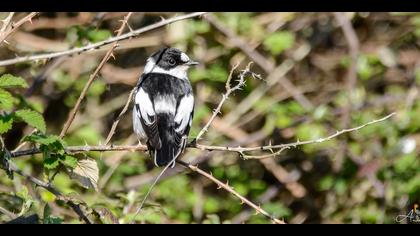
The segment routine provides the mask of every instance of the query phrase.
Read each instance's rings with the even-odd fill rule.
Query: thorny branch
[[[180,164],[193,171],[196,172],[212,181],[218,185],[218,189],[222,188],[224,189],[235,196],[240,199],[242,204],[244,203],[251,207],[255,209],[257,214],[261,214],[270,219],[275,223],[278,224],[282,224],[286,223],[282,220],[280,220],[271,215],[259,206],[258,206],[249,200],[238,193],[232,188],[234,187],[229,186],[228,181],[226,184],[217,179],[210,174],[202,170],[196,166],[183,162],[178,160],[177,162]]]
[[[12,18],[15,13],[16,12],[10,12],[8,16],[4,19],[0,21],[2,21],[2,26],[0,30],[0,34],[4,33],[9,25],[9,22],[10,24]]]
[[[79,204],[76,203],[68,197],[63,195],[63,194],[51,185],[40,180],[32,176],[25,173],[19,169],[12,163],[10,163],[10,167],[12,171],[24,177],[29,181],[36,185],[45,189],[50,192],[56,196],[58,200],[60,200],[64,201],[67,205],[71,207],[76,214],[87,224],[91,224],[92,223],[80,207]]]
[[[120,120],[127,111],[130,103],[134,94],[136,88],[133,88],[130,93],[126,103],[124,107],[120,113],[117,118],[113,123],[111,128],[107,136],[106,140],[104,144],[107,145],[110,141],[115,133],[116,128]]]
[[[232,77],[234,71],[239,65],[240,64],[236,64],[231,70],[225,85],[226,91],[222,96],[222,98],[217,107],[214,111],[211,117],[204,127],[200,130],[199,134],[196,136],[195,141],[199,140],[204,133],[208,131],[208,129],[213,121],[221,111],[221,109],[223,105],[229,97],[231,93],[235,92],[234,91],[242,89],[242,88],[245,84],[245,76],[249,74],[252,75],[253,78],[257,78],[261,79],[259,75],[254,73],[255,72],[250,71],[250,67],[252,63],[249,63],[246,68],[245,70],[241,71],[241,72],[238,77],[237,84],[233,87],[231,87],[231,83]]]
[[[10,27],[8,29],[7,26],[11,20],[11,16],[13,16],[13,14],[11,14],[6,18],[2,27],[2,30],[0,34],[0,45],[4,42],[6,42],[6,38],[14,32],[23,24],[26,22],[31,22],[32,18],[36,16],[39,13],[37,12],[32,12],[15,23],[12,22]],[[6,28],[3,27],[6,26]],[[9,18],[10,16],[10,19],[7,18]]]
[[[371,125],[384,121],[388,119],[396,113],[392,113],[388,115],[379,119],[373,120],[369,122],[356,127],[341,130],[329,136],[315,140],[299,141],[292,143],[273,145],[260,146],[252,147],[243,147],[215,146],[192,143],[188,145],[188,148],[194,148],[202,150],[213,151],[219,151],[236,152],[243,155],[244,159],[258,159],[276,156],[282,151],[299,146],[304,145],[326,142],[338,136],[351,132],[356,131]],[[65,148],[65,152],[69,154],[79,153],[84,152],[100,152],[123,151],[147,151],[147,146],[143,145],[139,145],[129,146],[131,145],[118,146],[110,145],[112,146],[101,145],[96,146],[69,146]],[[41,152],[37,147],[32,149],[22,150],[21,151],[11,152],[11,157],[14,158],[41,153]],[[257,151],[271,151],[273,150],[280,150],[275,153],[277,154],[272,153],[267,156],[247,156],[243,154],[244,152]]]
[[[74,119],[82,101],[84,98],[91,85],[96,78],[98,74],[108,60],[112,57],[114,57],[113,52],[114,49],[118,46],[117,43],[119,41],[115,41],[107,52],[106,54],[96,69],[93,74],[91,74],[89,79],[82,91],[74,107],[71,112],[70,112],[67,120],[60,134],[60,138],[61,138],[65,135]],[[124,18],[120,27],[117,31],[117,37],[121,36],[122,33],[125,28],[126,25],[128,25],[128,20],[132,14],[132,12],[129,12]]]
[[[115,42],[120,41],[126,40],[131,38],[136,37],[141,34],[164,26],[178,21],[203,15],[206,12],[196,12],[192,13],[167,19],[154,24],[149,25],[145,27],[131,31],[125,34],[119,35],[121,36],[112,37],[106,40],[80,47],[64,51],[52,53],[41,54],[29,56],[18,57],[11,59],[0,61],[0,66],[4,66],[29,61],[46,60],[58,57],[71,55],[78,54],[92,50],[95,50]]]

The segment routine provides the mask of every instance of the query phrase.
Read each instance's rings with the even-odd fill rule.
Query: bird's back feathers
[[[190,127],[192,122],[194,106],[194,100],[191,86],[188,80],[180,79],[167,74],[157,73],[149,73],[143,76],[138,86],[135,98],[135,106],[133,118],[142,121],[134,123],[142,126],[134,129],[138,135],[147,137],[147,144],[157,166],[162,166],[166,165],[179,156],[185,148]]]

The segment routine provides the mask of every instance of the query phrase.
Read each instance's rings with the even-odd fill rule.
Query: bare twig
[[[218,30],[228,37],[235,46],[239,48],[252,60],[266,72],[264,73],[275,76],[275,81],[286,90],[291,93],[296,100],[307,110],[311,110],[313,107],[312,103],[301,93],[299,89],[294,86],[290,81],[284,78],[284,74],[278,75],[272,71],[278,70],[277,69],[274,63],[268,60],[257,51],[252,48],[246,41],[242,39],[233,31],[227,27],[215,17],[211,14],[207,14],[204,18],[206,20]],[[283,62],[281,66],[282,68],[284,63]]]
[[[342,118],[343,128],[349,128],[351,121],[351,114],[353,107],[353,98],[354,90],[356,86],[357,82],[357,66],[359,51],[359,40],[350,20],[344,12],[335,12],[334,15],[342,30],[347,43],[349,48],[348,50],[351,58],[348,73],[348,77],[346,85],[347,89],[347,104],[345,105],[343,114]],[[340,148],[336,156],[336,161],[334,164],[334,169],[337,170],[341,168],[347,144],[345,141],[342,141],[342,148]]]
[[[355,31],[350,21],[346,15],[342,12],[335,12],[334,15],[342,30],[344,34],[346,40],[349,47],[349,52],[351,59],[350,67],[348,73],[347,87],[348,93],[351,93],[354,89],[356,85],[357,79],[357,65],[359,50],[359,40]],[[350,116],[352,104],[351,94],[348,94],[348,105],[344,114],[344,128],[348,127],[350,123]]]
[[[136,217],[137,217],[146,201],[151,192],[156,184],[157,184],[161,177],[169,167],[169,166],[173,166],[172,165],[177,157],[178,156],[174,156],[174,157],[164,168],[155,179],[151,186],[149,188],[140,205],[136,211],[134,215],[131,220],[130,224],[134,223]]]
[[[123,115],[127,112],[129,105],[132,100],[132,98],[136,88],[133,88],[130,93],[126,103],[123,109],[120,113],[117,118],[112,125],[112,126],[107,136],[106,140],[104,144],[106,145],[108,144],[115,133],[116,128],[119,122]]]
[[[1,29],[0,30],[0,34],[4,33],[9,25],[9,23],[10,23],[13,16],[15,12],[10,12],[8,16],[5,19],[1,20],[3,24],[2,25]]]
[[[135,30],[129,32],[121,35],[117,37],[112,37],[106,40],[80,47],[60,52],[42,54],[34,55],[30,56],[18,57],[11,59],[0,61],[0,66],[10,65],[22,62],[30,61],[51,59],[52,58],[76,54],[80,54],[91,50],[95,50],[100,48],[104,46],[115,42],[120,41],[126,40],[130,38],[136,37],[141,34],[172,23],[178,21],[199,16],[205,14],[205,12],[196,12],[194,13],[188,14],[167,19],[151,25]]]
[[[17,216],[17,215],[0,206],[0,213],[1,213],[5,215],[12,220],[13,218],[14,220]]]
[[[226,91],[222,96],[222,98],[217,107],[213,112],[212,116],[211,117],[206,124],[200,131],[198,135],[197,135],[195,139],[196,141],[200,139],[203,134],[208,131],[208,129],[213,121],[221,111],[222,106],[229,97],[231,93],[235,92],[236,90],[240,90],[245,84],[245,76],[249,74],[253,76],[255,78],[259,78],[259,75],[256,74],[250,71],[250,67],[252,63],[249,63],[246,68],[246,69],[242,71],[238,77],[237,84],[233,87],[231,87],[231,81],[234,70],[240,65],[236,64],[231,70],[225,85]]]
[[[285,222],[276,218],[267,212],[259,206],[258,206],[249,200],[238,193],[227,183],[226,184],[215,178],[215,177],[208,173],[202,170],[196,166],[183,162],[178,160],[177,162],[195,172],[196,172],[212,181],[218,185],[218,188],[222,188],[224,189],[235,196],[240,199],[242,204],[244,203],[256,210],[256,213],[261,214],[273,221],[274,223],[279,224],[284,224]]]
[[[117,46],[117,42],[119,41],[115,41],[102,60],[96,69],[93,74],[91,74],[89,79],[82,91],[74,107],[71,112],[70,112],[67,120],[60,134],[60,138],[61,138],[65,135],[74,119],[82,101],[91,85],[96,78],[98,74],[107,61],[112,57],[114,57],[113,52],[113,51]],[[117,37],[121,36],[122,33],[126,25],[129,18],[132,14],[132,12],[129,12],[124,18],[120,27],[117,31]]]
[[[194,143],[188,145],[189,148],[194,148],[202,150],[213,151],[220,151],[237,152],[244,156],[244,152],[257,151],[267,151],[278,150],[277,152],[271,153],[267,155],[261,156],[255,156],[245,155],[244,158],[247,159],[259,159],[276,156],[282,151],[286,149],[292,148],[303,145],[321,143],[332,139],[343,134],[359,130],[367,126],[375,124],[383,121],[388,119],[396,113],[392,113],[382,118],[377,119],[356,127],[342,130],[335,133],[329,136],[315,140],[301,141],[285,144],[272,145],[253,147],[245,147],[215,146],[205,145]],[[112,145],[110,146],[100,145],[98,146],[70,146],[65,148],[65,152],[70,154],[73,153],[90,152],[94,151],[99,152],[122,151],[147,151],[147,146],[143,145],[129,146],[116,146]],[[11,152],[11,157],[15,158],[17,157],[31,155],[41,153],[39,149],[35,148],[33,149],[23,150],[21,151]]]
[[[321,143],[332,139],[343,134],[359,130],[365,127],[376,123],[381,122],[396,114],[392,113],[382,118],[377,119],[356,127],[342,130],[335,133],[327,137],[321,138],[315,140],[299,141],[292,143],[275,145],[271,145],[255,147],[229,147],[211,146],[198,144],[197,143],[195,147],[202,150],[207,150],[211,151],[215,150],[224,151],[231,151],[240,153],[244,159],[259,159],[271,157],[276,156],[286,149],[293,148],[298,146],[310,144]],[[273,153],[261,156],[257,156],[245,155],[244,152],[255,151],[272,151],[275,149],[279,151]]]
[[[10,28],[8,30],[6,27],[5,31],[2,31],[0,35],[0,46],[4,41],[5,43],[6,38],[14,32],[23,24],[26,22],[31,22],[32,18],[38,14],[38,12],[32,12],[15,23],[12,23]]]
[[[90,220],[85,214],[82,210],[79,205],[72,201],[69,197],[65,196],[59,191],[51,185],[40,180],[32,176],[25,173],[19,169],[12,163],[10,163],[10,167],[12,171],[24,177],[29,181],[36,185],[45,189],[55,195],[58,199],[63,201],[72,208],[75,213],[87,224],[91,224]]]

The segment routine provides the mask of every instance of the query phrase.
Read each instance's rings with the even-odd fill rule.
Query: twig
[[[0,30],[0,34],[4,33],[9,25],[9,23],[10,23],[13,16],[15,12],[10,12],[8,16],[5,19],[1,20],[3,22],[2,27]]]
[[[133,88],[130,93],[126,103],[123,109],[120,113],[117,118],[112,125],[112,126],[107,136],[106,140],[104,144],[106,145],[108,144],[115,133],[115,130],[119,122],[122,117],[126,112],[128,109],[129,105],[132,100],[132,98],[136,88]]]
[[[74,107],[71,112],[70,112],[67,120],[60,134],[60,138],[61,138],[65,135],[74,119],[82,101],[91,85],[96,78],[98,74],[107,61],[112,57],[114,57],[113,52],[113,51],[117,46],[117,42],[119,41],[115,41],[102,60],[96,69],[93,74],[91,74],[89,79],[82,91]],[[121,36],[122,33],[126,25],[129,18],[132,14],[132,12],[129,12],[124,18],[120,27],[117,31],[117,37]]]
[[[206,20],[218,30],[228,37],[234,45],[240,49],[252,60],[266,72],[269,76],[273,75],[278,83],[286,90],[291,93],[294,98],[307,110],[310,110],[314,107],[310,101],[288,80],[284,78],[284,75],[277,75],[273,71],[277,70],[274,63],[268,60],[257,51],[252,48],[247,42],[243,40],[233,31],[227,27],[215,17],[211,14],[207,14],[204,18]]]
[[[211,117],[206,124],[200,131],[198,135],[196,136],[195,141],[199,140],[204,133],[208,131],[208,129],[213,121],[221,111],[221,109],[226,100],[229,98],[230,94],[237,90],[240,90],[245,84],[245,76],[249,74],[250,74],[255,78],[259,77],[260,76],[250,71],[250,67],[252,63],[249,63],[246,68],[246,69],[242,71],[238,77],[237,84],[233,87],[231,87],[231,81],[234,70],[240,65],[236,64],[231,70],[225,85],[226,92],[222,95],[222,98],[217,107],[213,112],[212,116]]]
[[[148,197],[156,184],[157,184],[161,177],[169,167],[170,166],[171,166],[177,157],[178,156],[174,156],[174,157],[164,168],[155,179],[151,186],[149,188],[140,205],[136,211],[130,222],[130,224],[134,223],[136,217],[137,217],[141,210]]]
[[[348,127],[350,123],[350,116],[352,105],[352,98],[351,94],[354,89],[356,85],[357,79],[357,65],[359,50],[359,40],[355,31],[350,21],[346,15],[342,12],[335,12],[334,15],[340,26],[341,27],[348,45],[349,47],[349,52],[351,59],[350,67],[348,73],[347,90],[348,88],[348,106],[346,106],[346,111],[344,114],[344,128]]]
[[[31,22],[32,18],[38,14],[38,12],[33,12],[29,14],[21,19],[17,22],[16,23],[12,23],[11,27],[9,29],[5,29],[5,31],[0,33],[0,46],[4,41],[5,43],[6,38],[11,34],[17,30],[21,25],[28,21],[29,22]]]
[[[194,13],[188,14],[181,16],[170,18],[148,26],[135,30],[129,32],[121,35],[117,37],[112,37],[106,40],[80,47],[60,52],[42,54],[34,55],[30,56],[18,57],[11,59],[0,61],[0,66],[4,66],[28,61],[41,60],[49,59],[57,57],[71,55],[76,54],[80,54],[87,51],[94,50],[98,49],[106,45],[110,44],[114,42],[126,40],[130,38],[136,37],[141,34],[172,23],[178,21],[199,16],[205,14],[205,12],[196,12]]]
[[[1,213],[5,215],[11,219],[11,220],[16,218],[17,216],[17,215],[0,206],[0,213]]]
[[[359,51],[359,40],[350,20],[345,13],[341,12],[335,12],[334,15],[342,30],[347,43],[349,48],[348,49],[351,58],[348,73],[347,75],[348,77],[346,85],[347,89],[347,104],[344,106],[342,120],[343,128],[349,128],[351,121],[351,114],[353,107],[353,99],[354,90],[356,86],[357,82],[357,66]],[[341,168],[345,152],[347,148],[347,143],[344,139],[341,144],[342,144],[336,156],[336,161],[333,166],[335,171]]]
[[[90,224],[91,224],[91,220],[87,217],[78,204],[74,203],[72,200],[65,196],[59,191],[51,185],[44,182],[36,178],[25,173],[19,169],[12,163],[10,163],[10,167],[12,171],[24,177],[29,181],[33,183],[38,186],[43,188],[55,195],[57,199],[62,200],[73,209],[73,210],[85,223]]]
[[[177,163],[178,163],[195,172],[196,172],[212,181],[218,185],[218,188],[222,188],[224,189],[235,196],[241,200],[241,203],[244,203],[253,208],[257,211],[256,212],[261,214],[273,221],[274,223],[279,224],[284,224],[285,222],[276,218],[267,212],[259,206],[258,206],[249,200],[238,193],[227,183],[226,184],[215,178],[215,177],[208,173],[202,170],[197,166],[191,165],[182,161],[178,160]]]
[[[188,145],[188,148],[194,148],[202,150],[213,151],[220,151],[237,152],[243,155],[243,152],[256,151],[271,151],[275,149],[280,151],[263,156],[245,156],[245,159],[258,159],[270,157],[278,155],[282,151],[289,148],[310,144],[321,143],[332,139],[343,134],[359,130],[365,127],[386,120],[397,113],[392,113],[382,118],[377,119],[356,127],[342,130],[335,133],[327,137],[322,138],[314,140],[302,141],[295,142],[293,143],[252,147],[245,147],[215,146],[205,145],[194,143]],[[99,152],[122,151],[147,151],[147,146],[143,145],[127,146],[126,145],[120,146],[116,146],[112,145],[110,146],[100,145],[98,146],[70,146],[65,148],[65,152],[70,154],[72,153],[89,152],[94,151]],[[31,155],[41,153],[39,149],[35,148],[33,149],[23,150],[21,151],[11,152],[11,157],[15,158],[17,157]]]
[[[382,118],[377,119],[356,127],[342,130],[335,133],[327,137],[321,138],[314,140],[303,141],[299,141],[292,143],[285,144],[273,145],[254,147],[232,147],[210,146],[206,145],[196,144],[196,148],[203,150],[214,151],[212,150],[226,151],[230,151],[237,152],[243,155],[244,159],[259,159],[271,157],[276,156],[280,153],[286,149],[293,148],[298,146],[310,144],[321,143],[332,139],[343,134],[351,132],[356,131],[365,127],[386,120],[397,113],[392,113]],[[267,155],[259,156],[248,156],[243,154],[243,152],[256,151],[260,150],[261,151],[271,151],[274,149],[279,149],[278,151]]]

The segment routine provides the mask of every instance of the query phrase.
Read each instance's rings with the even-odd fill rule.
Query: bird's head
[[[156,52],[151,55],[148,60],[144,72],[147,73],[152,73],[150,72],[159,73],[163,73],[170,74],[181,79],[185,77],[186,78],[187,71],[190,67],[198,64],[198,62],[191,60],[185,53],[178,49],[174,48],[163,48]]]

